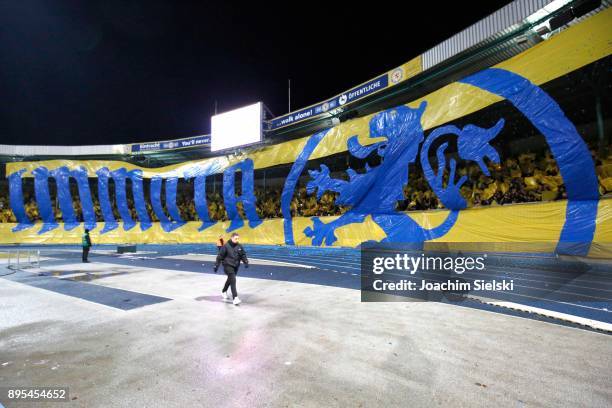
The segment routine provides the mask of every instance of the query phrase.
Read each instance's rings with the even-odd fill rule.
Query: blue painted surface
[[[496,299],[568,314],[612,324],[612,270],[609,265],[568,266],[560,263],[554,255],[512,254],[488,266],[486,276],[464,274],[463,278],[514,279],[516,285],[521,285],[529,296],[500,293]],[[314,269],[277,266],[252,265],[249,269],[240,269],[239,276],[262,279],[314,284],[360,290],[361,286],[360,261],[360,250],[351,248],[329,248],[247,245],[245,247],[249,257],[314,266]],[[215,255],[218,249],[212,244],[190,245],[138,245],[140,251],[154,251],[158,253],[146,255],[146,259],[140,259],[136,256],[124,257],[90,254],[91,260],[122,265],[157,268],[187,272],[212,274],[213,263],[187,260],[159,258],[165,256],[197,253]],[[536,319],[535,315],[483,304],[475,301],[452,304]],[[552,289],[568,291],[572,300],[551,298]],[[81,253],[57,253],[64,258],[58,264],[66,263],[66,257],[72,256],[76,261]],[[74,246],[44,246],[51,254],[54,249],[74,248]],[[97,246],[93,249],[109,249],[115,246]],[[48,261],[45,265],[53,265],[53,261]]]
[[[171,300],[172,299],[119,289],[98,285],[94,285],[83,282],[60,279],[49,276],[41,276],[32,273],[20,271],[17,271],[13,274],[2,277],[5,279],[35,287],[111,307],[123,310],[130,310],[154,304]]]

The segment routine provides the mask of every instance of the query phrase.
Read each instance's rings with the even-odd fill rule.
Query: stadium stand
[[[217,159],[232,160],[267,151],[277,152],[274,147],[326,129],[343,129],[337,132],[364,132],[367,117],[425,98],[446,102],[463,96],[455,81],[500,61],[507,67],[514,66],[511,57],[528,58],[524,51],[539,49],[545,57],[532,64],[535,78],[548,78],[539,85],[560,107],[588,146],[595,170],[599,197],[607,197],[612,191],[612,160],[609,135],[609,113],[601,110],[601,106],[609,106],[610,91],[609,75],[610,57],[607,52],[596,48],[605,45],[589,44],[600,54],[591,53],[557,65],[566,70],[552,73],[544,63],[553,56],[558,59],[565,58],[561,52],[564,35],[570,29],[580,30],[579,23],[591,17],[604,21],[608,6],[606,1],[599,10],[577,18],[565,27],[554,30],[542,37],[524,35],[538,27],[539,21],[530,21],[495,43],[485,41],[475,48],[445,49],[443,43],[435,52],[423,54],[418,73],[389,89],[331,113],[335,122],[327,116],[269,130],[262,145],[219,154],[213,154],[204,143],[181,149],[181,140],[130,145],[94,146],[0,146],[0,160],[3,164],[0,180],[0,224],[21,222],[10,200],[8,173],[19,168],[16,163],[34,164],[62,159],[107,163],[111,161],[150,170]],[[552,148],[542,137],[541,132],[508,101],[491,101],[477,109],[467,108],[453,118],[435,122],[436,126],[452,125],[461,128],[476,125],[489,129],[500,117],[507,123],[490,144],[502,159],[498,165],[488,160],[485,164],[489,174],[475,161],[464,160],[455,141],[444,151],[444,160],[457,163],[457,176],[466,178],[459,192],[467,208],[505,206],[526,203],[568,201],[567,185]],[[243,200],[236,201],[236,212],[241,219],[252,221],[256,218],[270,220],[292,217],[330,217],[345,214],[352,207],[337,203],[340,193],[329,190],[319,192],[309,175],[326,168],[333,180],[349,181],[350,174],[364,174],[370,168],[380,165],[383,158],[375,153],[360,158],[341,148],[309,159],[300,175],[289,202],[288,211],[283,211],[282,196],[297,153],[288,159],[270,153],[267,165],[255,166],[253,181],[255,214],[248,215]],[[233,222],[225,193],[224,170],[206,176],[204,195],[208,219],[203,219],[195,200],[195,178],[177,176],[175,202],[168,205],[167,182],[161,185],[158,210],[152,201],[152,176],[142,177],[143,208],[137,209],[133,180],[125,180],[127,212],[118,206],[116,180],[110,179],[107,190],[113,219],[120,221],[127,216],[138,222],[149,220],[154,223],[165,217],[176,221]],[[401,197],[397,197],[394,210],[404,213],[454,209],[445,204],[426,177],[418,158],[407,165],[408,178]],[[25,216],[32,222],[44,222],[37,198],[35,177],[29,171],[21,179]],[[59,223],[71,220],[62,214],[56,178],[47,177],[48,191],[53,219]],[[96,222],[106,222],[100,198],[98,179],[90,171],[87,175]],[[82,223],[84,218],[79,188],[73,176],[68,179],[75,221]],[[236,171],[233,190],[237,198],[242,196],[242,171]],[[428,159],[435,168],[439,159],[433,147],[428,153]],[[458,34],[472,41],[477,40],[467,32]],[[448,184],[450,174],[444,173],[443,183]],[[444,76],[435,71],[444,68]]]

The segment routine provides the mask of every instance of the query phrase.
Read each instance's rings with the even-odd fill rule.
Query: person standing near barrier
[[[82,238],[82,262],[86,263],[90,262],[88,260],[88,256],[89,250],[92,245],[91,240],[89,234],[89,230],[85,228]]]
[[[233,233],[230,239],[219,251],[214,268],[214,272],[216,273],[220,265],[223,264],[224,271],[227,276],[227,279],[222,290],[222,295],[224,300],[230,299],[226,291],[231,287],[234,305],[239,305],[241,301],[238,296],[236,286],[236,278],[241,260],[247,269],[249,265],[245,250],[239,242],[239,236],[237,233]]]

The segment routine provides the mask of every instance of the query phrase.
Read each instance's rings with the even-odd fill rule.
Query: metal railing
[[[7,250],[7,267],[10,269],[21,269],[35,267],[40,267],[40,250],[17,249],[17,250]]]

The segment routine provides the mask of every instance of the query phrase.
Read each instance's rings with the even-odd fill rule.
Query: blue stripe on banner
[[[96,171],[98,178],[98,197],[102,214],[105,223],[101,235],[118,228],[118,223],[114,216],[108,188],[108,182],[110,175],[110,171],[106,166]]]
[[[545,137],[558,165],[567,190],[568,200],[565,223],[559,241],[557,252],[565,254],[587,256],[594,235],[599,195],[595,167],[587,146],[573,124],[565,115],[558,104],[542,89],[525,78],[506,70],[495,68],[490,68],[470,76],[460,81],[480,88],[503,97],[509,101],[526,116]]]
[[[36,202],[38,207],[40,216],[44,223],[38,234],[42,234],[58,227],[59,225],[56,221],[53,211],[48,184],[49,172],[47,168],[41,166],[32,171],[34,178],[34,182]]]
[[[17,226],[13,228],[13,232],[20,231],[31,227],[35,224],[27,215],[25,209],[22,184],[22,174],[27,170],[22,169],[9,175],[9,192],[10,206],[18,222]]]
[[[316,147],[328,132],[330,129],[326,129],[311,136],[302,150],[296,159],[285,181],[284,187],[281,196],[281,209],[283,217],[284,226],[285,244],[288,245],[294,245],[293,229],[292,224],[292,217],[290,209],[291,201],[300,176],[307,163],[310,156]]]

